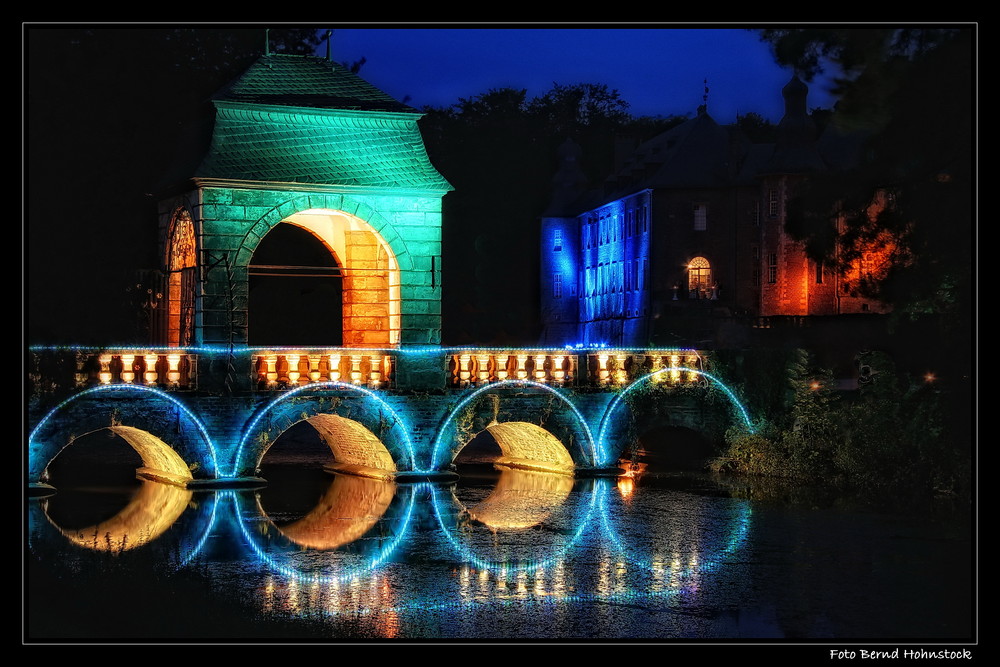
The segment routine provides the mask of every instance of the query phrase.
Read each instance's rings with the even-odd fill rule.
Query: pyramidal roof
[[[280,54],[261,56],[249,69],[213,96],[215,114],[210,147],[195,171],[194,177],[281,184],[302,184],[401,189],[438,192],[453,189],[429,161],[417,123],[421,113],[397,101],[338,64],[319,57]]]
[[[250,68],[213,96],[214,100],[259,104],[333,109],[417,113],[414,109],[399,102],[338,63],[320,57],[282,54],[271,54],[260,57]]]

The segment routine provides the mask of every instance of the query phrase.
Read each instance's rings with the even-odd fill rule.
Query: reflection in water
[[[371,478],[337,474],[316,506],[299,520],[279,527],[280,533],[299,546],[320,550],[336,549],[359,539],[375,526],[388,509],[397,489],[395,484]],[[261,508],[261,513],[267,513]]]
[[[320,506],[287,513],[279,527],[263,514],[253,491],[206,492],[200,513],[187,513],[179,523],[191,537],[203,535],[192,519],[202,519],[210,536],[195,562],[180,567],[179,577],[142,577],[144,613],[156,617],[155,629],[166,637],[177,617],[207,609],[232,616],[232,624],[264,631],[242,637],[379,638],[717,638],[905,636],[966,636],[969,606],[954,598],[955,581],[968,581],[968,543],[942,538],[935,527],[865,514],[851,517],[843,513],[757,505],[748,500],[676,489],[647,475],[637,478],[626,495],[614,480],[575,480],[571,490],[547,482],[515,483],[516,476],[495,486],[397,485],[386,507],[389,490],[340,481],[343,491],[318,492]],[[56,592],[41,596],[46,612],[75,594],[92,606],[110,579],[141,558],[113,558],[121,566],[111,573],[89,553],[73,547],[40,513],[28,515],[35,526],[29,546],[34,572],[51,572]],[[159,611],[177,580],[195,583],[169,614]],[[519,511],[519,495],[534,495],[546,512]],[[80,573],[93,563],[92,587],[80,590]],[[64,605],[58,620],[72,624],[74,607]],[[141,554],[155,554],[168,540],[162,539]],[[120,625],[103,631],[121,639]],[[131,598],[126,616],[136,615]],[[298,530],[309,537],[294,541]]]
[[[313,509],[288,523],[276,524],[267,514],[258,496],[249,503],[243,494],[234,494],[232,509],[245,544],[267,570],[287,576],[297,586],[301,583],[332,585],[337,586],[368,578],[382,567],[395,553],[406,538],[413,511],[413,493],[410,487],[402,494],[393,482],[336,474],[333,481]]]
[[[145,480],[126,507],[110,519],[91,526],[79,529],[65,529],[57,526],[62,534],[81,547],[99,551],[120,552],[144,545],[160,536],[178,519],[187,507],[192,497],[191,491],[173,485]]]
[[[573,487],[574,479],[565,475],[503,468],[495,487],[487,498],[466,510],[469,518],[494,530],[528,528],[544,521],[554,510],[565,502]]]

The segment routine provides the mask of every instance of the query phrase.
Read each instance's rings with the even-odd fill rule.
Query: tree
[[[265,29],[126,28],[98,26],[58,27],[29,25],[25,29],[26,242],[28,335],[31,342],[124,343],[134,323],[125,288],[133,284],[136,270],[156,266],[156,221],[154,203],[149,194],[170,163],[187,125],[204,113],[209,97],[265,51]],[[284,29],[270,31],[271,52],[311,53],[318,42],[315,29]]]
[[[456,190],[443,200],[445,225],[443,232],[444,276],[445,341],[452,344],[535,344],[538,336],[538,222],[551,197],[551,182],[557,166],[558,146],[570,136],[582,147],[582,167],[596,185],[614,162],[616,138],[624,135],[636,142],[659,133],[684,119],[634,119],[627,113],[628,105],[617,92],[599,84],[554,85],[550,90],[529,100],[525,88],[498,88],[460,101],[447,108],[426,108],[420,124],[430,159]]]
[[[886,28],[761,30],[761,38],[770,43],[779,64],[793,66],[808,79],[825,68],[835,70],[835,91],[840,96],[828,130],[866,136],[858,163],[825,179],[813,179],[793,205],[796,214],[789,216],[789,233],[804,242],[814,259],[840,263],[842,271],[873,243],[891,250],[892,261],[876,279],[858,282],[858,291],[892,304],[897,315],[941,315],[946,322],[969,325],[973,287],[973,84],[974,34],[970,28]],[[838,221],[842,222],[844,234],[838,234]]]

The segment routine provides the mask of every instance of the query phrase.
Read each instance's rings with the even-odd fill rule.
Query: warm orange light
[[[924,381],[928,383],[933,383],[937,379],[935,374],[932,372],[927,372],[924,377]]]
[[[815,390],[819,390],[821,388],[821,384],[817,381],[813,380],[810,384],[810,388],[815,391]]]

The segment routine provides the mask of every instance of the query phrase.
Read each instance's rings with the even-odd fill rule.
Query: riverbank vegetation
[[[723,452],[709,464],[712,471],[786,479],[790,481],[831,486],[876,497],[889,497],[902,502],[917,502],[933,498],[947,498],[964,504],[971,501],[973,437],[971,408],[959,379],[950,386],[931,374],[919,377],[898,371],[893,359],[883,351],[858,354],[858,388],[842,390],[830,371],[814,367],[806,350],[754,354],[757,362],[766,356],[776,370],[770,374],[770,384],[746,400],[757,407],[754,413],[769,416],[757,424],[756,433],[736,426],[727,431]],[[734,376],[735,363],[744,361],[730,357],[726,375]]]

